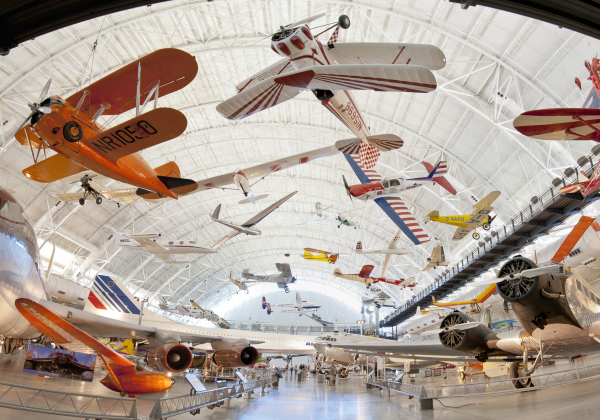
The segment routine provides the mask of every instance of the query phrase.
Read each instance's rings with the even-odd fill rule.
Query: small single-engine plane
[[[433,268],[440,266],[446,266],[450,264],[450,261],[446,260],[445,255],[444,249],[441,241],[436,237],[436,245],[433,249],[431,255],[427,260],[429,264],[420,271],[427,271]]]
[[[296,291],[296,302],[291,304],[269,304],[264,296],[262,298],[262,308],[267,310],[267,314],[271,314],[273,312],[280,312],[297,313],[301,316],[309,313],[312,313],[322,306],[306,301],[302,301],[300,294]],[[272,309],[272,307],[280,308],[282,309]]]
[[[365,265],[358,274],[342,274],[339,268],[336,268],[333,275],[336,277],[342,278],[348,280],[360,282],[366,284],[368,289],[373,284],[380,282],[404,287],[414,287],[413,281],[416,280],[412,277],[404,280],[395,280],[389,279],[382,277],[372,277],[371,274],[374,268],[374,265]]]
[[[344,153],[359,153],[366,168],[373,168],[381,152],[402,147],[403,141],[395,135],[372,136],[349,90],[368,90],[372,91],[426,93],[436,89],[437,83],[432,71],[445,67],[446,59],[442,51],[433,45],[426,45],[399,43],[338,43],[339,28],[346,29],[350,27],[350,19],[344,15],[340,16],[338,22],[322,32],[335,28],[335,32],[324,46],[318,39],[319,34],[313,35],[307,24],[324,16],[320,14],[280,28],[271,36],[271,47],[282,59],[256,74],[249,77],[236,86],[237,94],[217,106],[217,111],[226,118],[234,120],[244,118],[282,103],[293,98],[303,91],[310,90],[325,107],[358,137],[344,145]]]
[[[363,250],[361,241],[358,241],[356,247],[356,254],[385,254],[385,258],[382,270],[382,278],[385,274],[393,256],[396,255],[404,255],[408,254],[412,252],[412,250],[407,248],[399,248],[402,229],[398,229],[395,235],[390,242],[389,246],[385,249],[367,250]]]
[[[29,104],[31,113],[14,135],[17,141],[31,149],[34,165],[22,170],[25,176],[37,182],[49,183],[89,170],[121,182],[137,187],[136,195],[148,198],[170,197],[174,199],[192,192],[199,188],[195,181],[181,178],[176,164],[171,162],[153,169],[138,152],[177,137],[183,133],[187,126],[187,119],[180,111],[169,108],[157,108],[158,98],[179,90],[191,83],[199,70],[194,56],[178,49],[166,48],[151,53],[129,64],[73,94],[65,100],[57,96],[46,97],[50,87],[51,79],[45,86],[37,103]],[[137,114],[134,118],[110,128],[100,124],[97,119],[102,115],[118,115],[135,108]],[[89,186],[88,178],[82,178],[83,195],[79,201],[82,206],[91,194],[99,205],[104,196]],[[143,114],[146,106],[154,96],[154,108]],[[57,155],[46,157],[46,150],[53,150]],[[43,151],[44,159],[40,159]]]
[[[478,309],[477,313],[481,312],[480,311],[479,304],[481,304],[487,300],[491,296],[496,292],[496,284],[491,284],[484,289],[482,293],[481,293],[472,300],[455,302],[445,302],[447,303],[436,302],[435,297],[432,297],[432,303],[437,307],[445,308],[448,307],[462,306],[467,305],[471,305],[472,309]]]
[[[582,169],[578,173],[578,181],[572,184],[563,187],[559,189],[559,192],[565,194],[575,194],[580,193],[584,198],[600,190],[600,165],[596,165],[590,179]]]
[[[383,179],[375,170],[366,168],[362,163],[359,155],[344,153],[345,157],[361,183],[350,187],[343,176],[344,185],[349,197],[364,200],[374,200],[378,205],[408,238],[416,245],[428,242],[430,238],[410,212],[407,206],[400,197],[400,192],[426,185],[438,184],[455,196],[456,191],[444,177],[448,170],[446,161],[441,161],[434,167],[426,162],[422,162],[429,173],[427,177],[410,179]],[[338,141],[335,146],[339,148],[344,141]]]
[[[340,256],[345,256],[349,254],[336,253],[310,248],[305,248],[303,256],[303,259],[307,260],[327,262],[331,264],[335,264],[337,260]]]
[[[452,239],[454,241],[462,240],[468,233],[474,230],[472,234],[473,239],[477,240],[481,237],[477,232],[477,228],[481,227],[485,230],[489,230],[493,221],[496,216],[490,218],[490,214],[493,209],[492,204],[502,194],[498,191],[493,191],[473,206],[474,212],[469,215],[462,215],[440,216],[438,211],[424,211],[424,222],[427,223],[431,221],[458,227]]]
[[[529,137],[542,140],[589,140],[600,142],[600,105],[600,60],[594,57],[591,63],[585,60],[585,66],[589,73],[588,80],[592,81],[593,86],[590,93],[586,99],[582,108],[567,108],[541,109],[524,112],[513,121],[514,128],[522,134]],[[575,77],[575,84],[581,89],[581,81]]]
[[[357,229],[358,224],[356,221],[352,220],[355,214],[364,209],[363,208],[355,209],[327,216],[322,215],[325,211],[333,207],[331,206],[323,208],[320,202],[317,202],[315,206],[315,211],[310,214],[316,214],[319,218],[298,224],[298,226],[319,222],[326,221],[335,221],[338,225],[338,229],[343,225]]]
[[[255,225],[265,218],[294,195],[298,192],[296,191],[289,194],[257,214],[241,225],[236,224],[219,219],[221,204],[217,206],[210,219],[217,222],[233,229],[233,230],[215,243],[212,247],[215,248],[224,242],[242,233],[249,235],[261,235],[261,230],[254,228]]]
[[[364,296],[360,298],[365,305],[373,305],[378,308],[385,307],[395,307],[395,304],[389,295],[382,291],[376,293],[375,297]]]
[[[165,264],[186,264],[192,261],[175,260],[174,254],[209,254],[218,252],[215,249],[206,247],[198,246],[195,241],[177,241],[161,238],[161,234],[128,234],[123,232],[115,231],[115,244],[122,248],[153,254]]]
[[[276,263],[276,267],[279,273],[275,275],[255,275],[250,273],[248,269],[244,269],[242,272],[242,278],[245,278],[244,283],[252,282],[269,283],[275,283],[279,288],[283,288],[286,293],[289,293],[290,289],[289,290],[288,284],[296,283],[296,278],[292,274],[291,269],[289,264],[285,263]]]

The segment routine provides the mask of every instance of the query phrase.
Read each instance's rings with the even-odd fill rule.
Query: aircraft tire
[[[85,199],[81,198],[78,200],[78,201],[81,206],[83,206],[85,203]]]
[[[71,122],[66,123],[63,129],[63,134],[66,140],[70,142],[76,142],[80,140],[83,136],[83,132],[82,128],[80,124],[74,121],[69,121]]]
[[[101,197],[97,197],[95,200],[97,205],[100,205],[102,203],[102,199]]]
[[[514,361],[509,368],[509,372],[511,379],[520,377],[520,370],[522,366],[522,362],[518,361]],[[520,389],[535,386],[532,384],[531,377],[526,379],[514,380],[512,382],[516,389]]]
[[[338,20],[338,25],[343,29],[347,29],[350,27],[351,21],[350,23],[350,18],[346,15],[341,15]]]
[[[483,229],[485,230],[489,230],[491,226],[490,225],[489,223],[486,223],[482,225]]]

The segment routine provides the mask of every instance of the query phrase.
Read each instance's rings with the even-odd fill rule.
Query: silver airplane
[[[219,219],[221,204],[218,205],[211,216],[211,219],[216,222],[224,225],[233,229],[235,229],[226,235],[214,244],[211,248],[215,248],[226,241],[242,233],[249,235],[261,235],[261,231],[253,227],[262,220],[297,193],[296,191],[286,196],[257,214],[241,225],[236,224]]]
[[[277,284],[278,288],[283,288],[286,293],[289,293],[290,289],[289,290],[288,284],[295,283],[296,279],[292,274],[291,269],[289,264],[285,263],[276,263],[276,267],[279,273],[275,275],[255,275],[250,273],[248,269],[243,270],[241,276],[245,279],[244,283],[252,282],[273,283]]]

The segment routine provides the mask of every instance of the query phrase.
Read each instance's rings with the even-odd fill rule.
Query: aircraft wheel
[[[66,123],[63,129],[63,134],[66,140],[70,142],[76,142],[80,140],[83,136],[83,132],[82,128],[80,124],[74,121],[69,121],[71,122]]]
[[[523,363],[519,361],[515,361],[510,365],[509,372],[511,379],[518,378],[520,377],[524,379],[514,380],[512,382],[516,389],[520,389],[534,386],[532,383],[531,378],[527,377],[528,378],[523,378],[524,375],[523,370]]]
[[[338,225],[338,228],[342,227],[340,226],[342,225]]]
[[[290,291],[290,289],[286,286],[284,289],[285,293],[289,293]]]
[[[473,239],[478,240],[480,237],[480,235],[476,232],[475,231],[472,235]]]
[[[80,205],[83,206],[85,203],[85,199],[81,198],[78,200]]]
[[[487,231],[488,230],[489,230],[491,226],[490,225],[489,223],[486,223],[482,225],[483,229]]]
[[[341,15],[338,20],[338,22],[339,26],[343,29],[347,29],[349,28],[351,23],[349,17],[346,15]]]
[[[95,200],[97,205],[100,205],[102,203],[102,199],[101,197],[97,197]]]

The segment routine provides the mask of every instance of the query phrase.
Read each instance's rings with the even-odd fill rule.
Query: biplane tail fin
[[[165,164],[158,167],[154,168],[156,175],[161,176],[179,178],[181,177],[181,173],[178,166],[175,161],[170,161]]]
[[[312,257],[312,253],[309,251],[305,250],[303,255],[304,259],[308,259],[308,258]]]
[[[426,169],[429,173],[428,178],[432,179],[433,181],[438,183],[441,187],[445,189],[453,195],[458,194],[454,188],[444,177],[448,172],[448,165],[446,161],[441,161],[434,167],[429,163],[424,161],[423,163]]]
[[[439,217],[439,211],[429,209],[425,209],[423,212],[423,221],[426,222],[427,222],[431,221],[433,217]]]
[[[263,295],[262,300],[262,308],[265,309],[266,309],[266,308],[268,304],[265,297]]]

